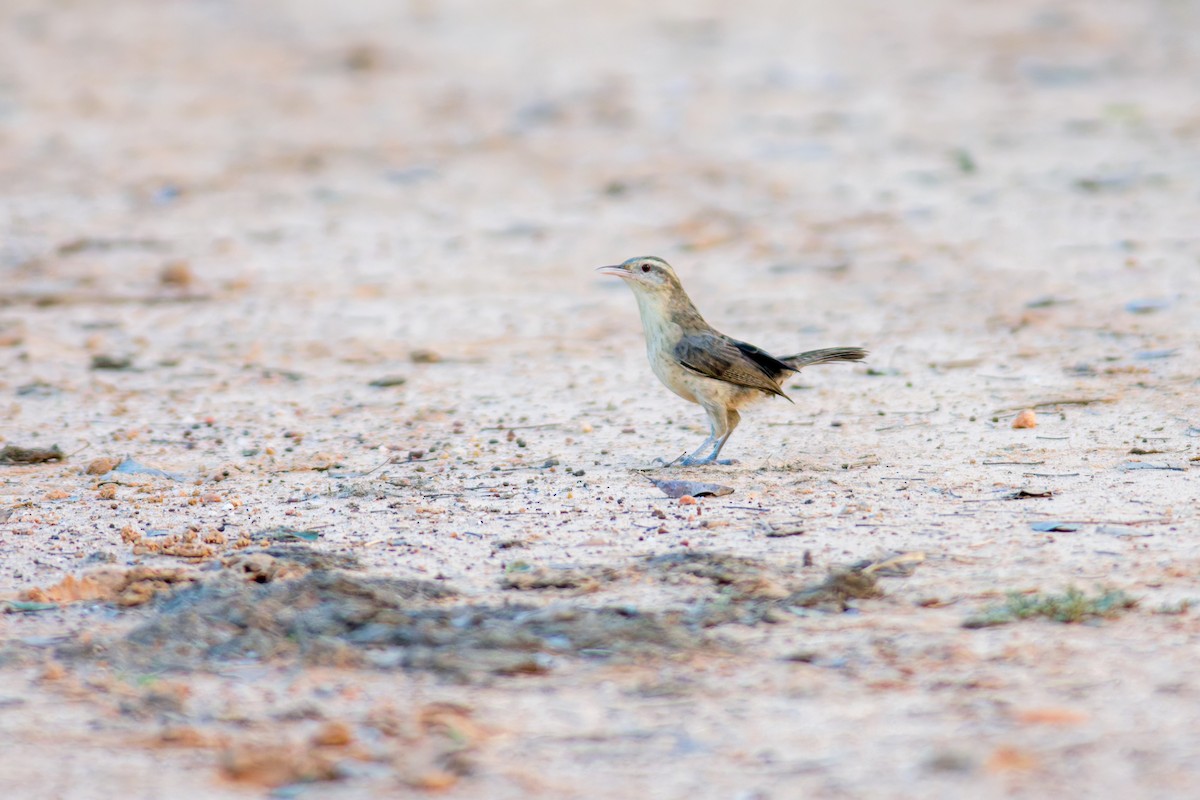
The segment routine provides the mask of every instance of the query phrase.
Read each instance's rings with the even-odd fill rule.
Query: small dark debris
[[[132,368],[133,361],[131,357],[125,356],[116,356],[108,354],[97,354],[92,356],[91,363],[91,369],[96,370],[104,370],[117,371],[128,370]]]
[[[401,376],[387,376],[371,381],[368,385],[372,387],[381,388],[387,388],[405,385],[408,378]]]
[[[781,527],[782,528],[771,527],[766,531],[765,536],[769,538],[782,538],[805,535],[806,531],[802,529],[791,526]]]
[[[443,361],[443,357],[438,353],[432,350],[426,349],[418,349],[410,352],[410,359],[413,363],[422,364],[433,364]]]
[[[524,548],[529,546],[528,540],[516,538],[498,541],[493,545],[495,550],[502,550],[520,548]]]
[[[1048,489],[1039,489],[1021,488],[1009,494],[1006,499],[1016,500],[1034,498],[1048,498],[1053,496],[1053,491]]]
[[[56,445],[49,448],[26,448],[13,445],[7,445],[0,452],[0,464],[33,464],[64,461],[68,456]]]
[[[1062,298],[1052,295],[1044,295],[1033,299],[1025,303],[1025,308],[1030,309],[1036,309],[1053,307],[1065,304],[1071,303],[1071,300]]]
[[[343,56],[343,65],[349,72],[367,72],[377,69],[380,65],[382,59],[378,49],[371,44],[359,43],[350,47]]]
[[[303,381],[306,376],[302,373],[292,370],[278,368],[264,367],[261,372],[262,378],[266,380],[272,380],[279,378],[295,383]]]
[[[965,175],[970,175],[976,173],[978,169],[976,162],[970,152],[964,148],[958,148],[953,151],[951,155],[954,162],[960,172]]]
[[[944,751],[935,754],[925,762],[924,768],[930,772],[943,773],[969,773],[975,771],[977,766],[974,760],[968,754],[951,751]]]

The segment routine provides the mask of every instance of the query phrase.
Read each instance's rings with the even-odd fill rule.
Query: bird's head
[[[608,275],[615,275],[625,280],[637,295],[658,296],[666,297],[682,291],[682,285],[671,266],[661,258],[650,256],[630,258],[619,265],[599,267],[598,271]]]

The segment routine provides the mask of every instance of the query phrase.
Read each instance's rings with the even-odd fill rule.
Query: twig
[[[392,457],[389,456],[387,460],[386,460],[376,467],[371,470],[363,474],[359,477],[367,477],[381,469],[391,463],[392,463]]]
[[[1075,477],[1080,475],[1080,473],[1045,473],[1027,472],[1021,474],[1025,477],[1043,477],[1047,478],[1066,477]]]
[[[987,461],[983,462],[983,466],[1008,465],[1014,465],[1031,466],[1044,464],[1044,461],[1032,461],[1028,462],[1016,461]]]
[[[1071,398],[1052,400],[1000,409],[992,412],[992,414],[1001,414],[1013,412],[1018,412],[1030,408],[1035,409],[1050,408],[1059,406],[1072,405],[1084,406],[1096,403],[1110,403],[1115,402],[1115,398],[1107,397],[1097,397],[1093,398]]]

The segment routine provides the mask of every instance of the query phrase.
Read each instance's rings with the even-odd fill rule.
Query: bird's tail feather
[[[866,350],[856,347],[834,347],[815,350],[784,357],[778,359],[793,369],[798,370],[808,366],[837,361],[860,361],[868,355]]]

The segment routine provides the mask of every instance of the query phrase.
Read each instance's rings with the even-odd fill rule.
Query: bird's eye
[[[641,267],[641,271],[644,273],[649,273],[651,270],[651,266],[648,264],[643,264]]]

